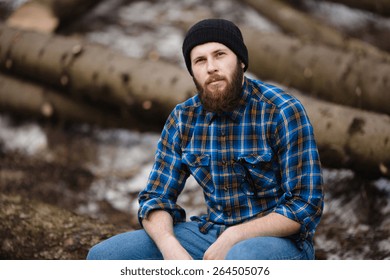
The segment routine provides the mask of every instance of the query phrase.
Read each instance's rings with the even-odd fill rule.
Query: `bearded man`
[[[323,194],[321,166],[312,126],[301,103],[281,89],[258,80],[248,78],[244,74],[248,67],[248,53],[240,30],[234,23],[221,19],[206,19],[197,23],[189,29],[184,40],[182,50],[187,68],[193,79],[199,94],[177,105],[168,118],[158,143],[154,165],[151,171],[146,188],[139,194],[139,220],[144,229],[117,235],[94,246],[88,254],[88,259],[315,259],[313,237],[323,212]],[[182,191],[189,176],[193,176],[203,189],[207,213],[186,220],[185,210],[177,204],[177,199]]]

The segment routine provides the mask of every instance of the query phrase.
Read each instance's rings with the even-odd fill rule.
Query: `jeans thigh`
[[[247,260],[303,260],[314,259],[314,250],[311,242],[305,240],[302,249],[299,248],[294,240],[288,238],[274,237],[257,237],[242,241],[233,246],[227,254],[226,259]]]
[[[91,248],[87,256],[87,260],[162,260],[162,255],[157,247],[153,241],[145,231],[143,229],[122,233],[114,236],[97,244]]]
[[[152,239],[151,239],[144,229],[133,231],[119,234],[97,244],[91,248],[86,259],[117,260],[160,260],[164,258]],[[216,230],[211,229],[207,234],[204,234],[199,231],[198,224],[199,223],[190,221],[177,224],[174,227],[174,234],[180,243],[194,259],[202,259],[205,252],[212,243],[216,241],[217,235]]]
[[[210,245],[216,241],[218,235],[216,230],[212,228],[205,234],[199,231],[198,223],[194,221],[189,221],[191,222],[186,222],[178,224],[174,227],[174,231],[176,237],[180,243],[195,260],[199,260],[203,259],[204,254],[206,250],[210,247]]]

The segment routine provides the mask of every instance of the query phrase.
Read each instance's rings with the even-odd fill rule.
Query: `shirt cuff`
[[[181,222],[184,222],[186,219],[186,215],[185,210],[178,205],[169,202],[165,202],[160,199],[153,199],[149,200],[141,206],[140,207],[138,213],[138,220],[141,226],[142,226],[142,220],[147,217],[150,213],[151,211],[158,210],[163,210],[169,213],[172,217],[174,224]]]

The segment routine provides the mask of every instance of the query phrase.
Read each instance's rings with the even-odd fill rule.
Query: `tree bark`
[[[390,177],[390,116],[384,114],[380,114],[364,111],[319,100],[313,98],[302,94],[295,90],[290,89],[286,90],[299,99],[303,104],[314,127],[315,135],[319,148],[322,163],[326,166],[337,168],[348,168],[354,170],[360,175],[367,178]]]
[[[299,37],[303,40],[308,40],[316,43],[320,43],[339,48],[343,50],[354,52],[359,56],[366,56],[390,62],[390,55],[387,53],[367,43],[357,39],[349,38],[332,28],[322,24],[304,13],[293,8],[289,5],[280,0],[263,0],[259,1],[255,0],[242,0],[246,3],[254,8],[261,14],[268,18],[279,26],[285,31]]]
[[[137,128],[137,122],[134,120],[124,120],[115,115],[111,112],[96,108],[70,99],[59,92],[48,87],[41,86],[25,81],[20,80],[0,73],[0,109],[13,112],[19,115],[42,117],[46,119],[53,119],[64,122],[70,121],[73,122],[82,122],[99,125],[105,127],[128,127]]]
[[[296,88],[320,98],[336,103],[381,113],[390,114],[389,102],[390,98],[390,81],[389,77],[390,69],[390,64],[382,61],[356,56],[355,54],[324,46],[302,41],[298,39],[279,34],[272,34],[260,32],[252,29],[243,28],[243,34],[248,48],[250,59],[249,70],[261,78],[275,81]]]
[[[12,74],[26,76],[37,81],[49,84],[60,89],[75,98],[106,102],[120,107],[123,115],[132,113],[147,121],[163,124],[167,116],[166,112],[171,111],[177,103],[193,95],[194,87],[188,74],[175,66],[159,61],[148,61],[127,57],[101,45],[93,44],[80,39],[49,35],[7,27],[3,25],[0,29],[0,61],[2,70]]]
[[[388,0],[329,0],[329,1],[338,3],[346,5],[351,7],[365,10],[385,16],[390,16],[390,1]]]
[[[118,233],[113,225],[101,223],[96,220],[77,215],[63,209],[58,208],[54,206],[15,195],[10,195],[0,194],[0,259],[33,259],[50,260],[54,259],[59,260],[78,260],[85,259],[89,249],[97,243],[113,235]]]

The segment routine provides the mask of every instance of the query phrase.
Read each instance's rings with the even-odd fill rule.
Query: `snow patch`
[[[33,123],[26,123],[19,126],[13,126],[8,118],[0,115],[0,143],[5,151],[16,151],[32,156],[42,152],[47,149],[48,141],[45,132],[37,124]]]
[[[327,1],[322,1],[304,0],[305,4],[309,9],[311,14],[314,16],[327,21],[331,24],[338,27],[348,30],[352,30],[362,28],[371,22],[375,22],[379,26],[386,28],[390,28],[390,19],[378,16],[378,15],[367,11],[351,8],[342,4],[326,2]]]

